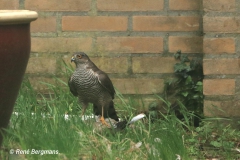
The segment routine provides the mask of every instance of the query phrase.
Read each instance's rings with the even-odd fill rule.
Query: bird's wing
[[[74,96],[78,96],[77,90],[73,82],[72,81],[72,76],[69,78],[68,85],[71,92]]]
[[[115,90],[113,86],[112,82],[106,73],[102,71],[91,61],[89,61],[87,69],[91,69],[96,75],[100,84],[109,92],[113,99],[114,99]]]
[[[106,73],[100,70],[98,70],[96,71],[99,83],[109,92],[113,99],[114,99],[115,90],[113,86],[112,82]]]

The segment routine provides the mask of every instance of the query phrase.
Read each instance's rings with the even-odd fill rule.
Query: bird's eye
[[[77,58],[81,59],[83,57],[81,55],[77,55]]]

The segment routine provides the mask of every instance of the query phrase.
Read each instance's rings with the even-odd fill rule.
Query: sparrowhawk
[[[76,65],[76,69],[73,73],[71,77],[69,79],[68,83],[70,90],[73,95],[78,97],[80,104],[82,104],[82,115],[84,115],[85,110],[89,103],[93,103],[93,111],[95,115],[101,115],[101,119],[102,124],[107,124],[104,119],[108,117],[113,119],[117,121],[119,121],[118,117],[115,110],[113,101],[115,93],[115,91],[112,83],[110,79],[107,74],[99,69],[89,58],[86,54],[82,52],[78,52],[73,55],[70,62],[74,62]]]

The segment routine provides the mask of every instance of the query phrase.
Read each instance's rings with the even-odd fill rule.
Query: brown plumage
[[[72,61],[76,64],[76,69],[70,78],[68,83],[70,90],[73,95],[78,97],[79,101],[82,105],[83,109],[82,110],[82,115],[84,115],[85,110],[88,105],[88,103],[92,103],[93,105],[93,111],[95,115],[102,115],[101,120],[103,124],[106,124],[104,118],[108,117],[118,121],[118,117],[115,110],[113,101],[115,93],[115,91],[112,83],[110,79],[107,74],[99,69],[89,58],[86,54],[82,52],[79,52],[74,54],[71,60]]]

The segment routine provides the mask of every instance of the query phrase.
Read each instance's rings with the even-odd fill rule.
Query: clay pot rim
[[[17,24],[30,23],[32,21],[36,20],[38,17],[38,13],[34,11],[26,10],[0,10],[0,25],[13,24]]]

